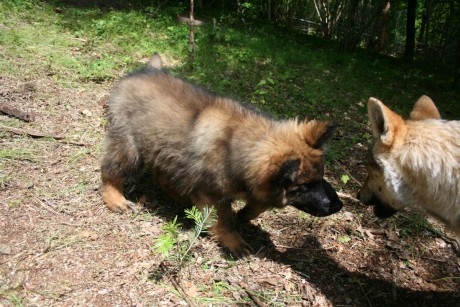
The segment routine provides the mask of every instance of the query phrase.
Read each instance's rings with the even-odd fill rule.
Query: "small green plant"
[[[343,174],[341,177],[341,181],[342,181],[345,186],[347,183],[350,179],[350,178],[347,174]]]
[[[73,164],[78,162],[84,158],[88,153],[89,155],[89,150],[86,148],[82,148],[70,155],[67,161],[68,164]]]
[[[252,101],[254,103],[264,104],[266,103],[265,98],[265,96],[269,95],[274,90],[275,82],[273,78],[271,78],[271,72],[268,77],[264,79],[261,79],[259,83],[257,84],[257,88],[255,91],[255,96]]]
[[[37,160],[35,157],[34,153],[30,150],[21,148],[5,148],[0,150],[0,161],[9,160],[27,160],[32,162],[36,162]]]
[[[194,206],[190,209],[184,211],[187,218],[194,222],[194,229],[187,239],[181,239],[182,224],[177,222],[177,215],[173,220],[173,221],[162,227],[163,233],[156,241],[153,247],[155,251],[162,254],[175,264],[177,268],[181,268],[183,264],[190,256],[190,252],[197,240],[199,236],[207,231],[216,219],[216,214],[214,208],[205,207],[202,212]]]
[[[11,180],[12,178],[9,176],[4,174],[2,170],[2,166],[0,163],[0,189],[2,189],[6,188],[6,187]]]
[[[427,221],[425,216],[421,213],[416,212],[406,216],[404,214],[404,219],[400,220],[402,223],[396,227],[400,229],[400,234],[404,237],[411,237],[415,234],[416,235],[422,234],[438,235],[439,231],[437,230]]]
[[[171,222],[162,227],[163,232],[157,240],[154,246],[155,251],[162,254],[164,256],[168,256],[170,252],[174,246],[178,241],[178,237],[181,230],[182,224],[177,222],[177,215]]]
[[[342,236],[338,238],[338,241],[341,243],[346,243],[352,240],[351,239],[349,236],[345,235],[346,236]]]
[[[372,135],[367,132],[363,134],[363,136],[366,141],[367,144],[371,144],[372,142]]]
[[[23,203],[19,200],[12,200],[8,202],[8,206],[10,209],[19,208],[22,204]]]
[[[6,293],[6,298],[12,305],[13,306],[24,306],[23,303],[23,298],[17,296],[16,294],[12,293]]]

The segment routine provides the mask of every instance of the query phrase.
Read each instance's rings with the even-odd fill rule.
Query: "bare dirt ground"
[[[327,166],[327,177],[341,194],[345,206],[341,212],[326,218],[312,218],[292,209],[264,213],[245,228],[247,238],[257,253],[248,259],[234,261],[208,236],[201,237],[192,252],[192,258],[174,279],[183,290],[177,290],[170,276],[162,276],[159,266],[164,258],[151,249],[162,227],[183,211],[166,199],[146,182],[129,196],[138,202],[139,213],[122,215],[109,212],[100,199],[99,155],[104,134],[104,101],[113,83],[94,84],[74,89],[64,88],[49,76],[20,78],[0,77],[0,102],[37,114],[34,122],[26,123],[0,114],[0,124],[17,127],[24,130],[67,136],[62,140],[17,135],[0,128],[0,305],[57,306],[91,305],[98,306],[186,305],[184,296],[195,305],[285,306],[460,306],[460,262],[449,242],[439,235],[429,231],[418,213],[406,211],[392,219],[384,221],[375,218],[371,209],[356,202],[353,198],[365,176],[365,146],[349,143],[352,149],[346,158]],[[338,119],[341,130],[338,139],[354,132],[346,119]],[[352,178],[347,184],[340,182],[340,175],[348,172]],[[443,230],[438,223],[434,228]]]

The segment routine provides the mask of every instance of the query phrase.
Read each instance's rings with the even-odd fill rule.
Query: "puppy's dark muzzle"
[[[323,211],[324,215],[320,216],[325,216],[333,214],[341,210],[343,206],[342,202],[339,198],[336,192],[330,184],[324,180],[323,179],[322,184],[323,188],[329,198],[329,206],[324,207],[328,210]]]
[[[330,215],[340,211],[343,205],[336,192],[329,183],[324,180],[317,183],[317,186],[313,188],[310,197],[310,201],[305,203],[301,202],[292,205],[297,208],[314,216],[318,217],[322,217]]]
[[[329,207],[323,206],[321,207],[316,210],[311,210],[310,214],[317,217],[323,217],[331,215],[339,211],[340,211],[343,206],[343,204],[339,199],[337,202],[331,203]]]

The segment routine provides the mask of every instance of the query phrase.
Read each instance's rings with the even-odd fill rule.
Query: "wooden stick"
[[[261,302],[259,298],[250,291],[243,287],[242,287],[250,299],[254,302],[256,306],[261,307],[265,307],[266,305],[262,302]]]
[[[32,132],[23,130],[23,129],[11,127],[0,125],[0,130],[4,130],[18,135],[27,135],[32,137],[33,138],[50,138],[61,141],[61,143],[69,144],[79,146],[92,146],[92,144],[88,143],[78,142],[66,140],[63,140],[68,137],[64,135],[57,135],[47,134],[39,132]]]
[[[341,192],[337,192],[337,194],[338,196],[343,198],[348,199],[359,204],[363,205],[360,200],[353,196],[349,194]]]
[[[34,113],[29,112],[25,112],[13,107],[9,106],[5,104],[0,104],[0,112],[5,114],[22,120],[28,122],[34,121],[35,117]]]
[[[26,135],[30,136],[34,138],[47,138],[45,137],[52,138],[57,140],[61,140],[67,137],[63,135],[54,135],[37,132],[31,131],[33,132],[23,130],[23,129],[11,127],[0,125],[0,130],[5,130],[12,133],[19,135]]]
[[[161,263],[159,267],[165,276],[166,274],[169,278],[174,287],[178,292],[182,294],[182,296],[188,305],[189,306],[193,307],[194,305],[189,299],[186,293],[182,287],[176,279],[173,273],[172,275],[169,270],[165,267],[164,263]]]

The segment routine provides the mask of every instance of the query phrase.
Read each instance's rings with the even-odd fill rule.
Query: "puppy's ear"
[[[327,141],[334,135],[336,130],[336,126],[334,122],[328,121],[321,121],[313,120],[306,123],[303,133],[306,143],[310,146],[316,149],[322,149]]]
[[[159,54],[155,53],[154,53],[148,63],[148,66],[151,68],[162,70],[163,66],[162,60]]]
[[[414,120],[435,119],[441,119],[440,113],[431,98],[425,95],[423,95],[418,99],[413,108],[413,109],[410,114],[410,119]]]
[[[402,126],[404,126],[404,122],[402,118],[397,114],[392,111],[387,107],[379,100],[375,98],[371,97],[368,102],[367,108],[372,132],[374,139],[380,139],[383,144],[387,146],[392,146],[395,136]]]

